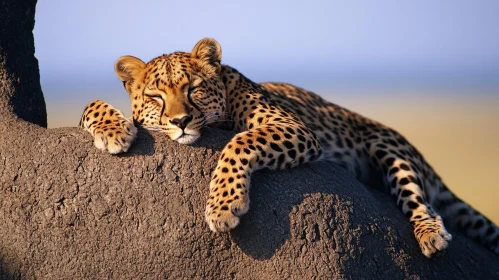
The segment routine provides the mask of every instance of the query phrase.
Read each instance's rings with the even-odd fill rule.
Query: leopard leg
[[[255,171],[263,168],[280,169],[293,167],[305,162],[315,161],[322,155],[322,149],[314,134],[302,124],[290,120],[286,123],[269,123],[243,132],[236,135],[223,150],[221,157],[215,170],[210,185],[210,193],[205,214],[207,223],[212,231],[217,232],[229,231],[239,225],[240,217],[249,210],[249,192],[251,174]]]
[[[404,140],[397,143],[381,133],[370,137],[371,141],[368,146],[369,153],[373,161],[382,168],[387,183],[390,187],[391,194],[396,197],[397,204],[413,226],[415,236],[424,255],[429,258],[446,249],[452,237],[447,231],[440,215],[438,215],[429,202],[428,198],[428,194],[423,183],[422,163],[413,159],[421,156]],[[384,131],[385,135],[396,132]]]
[[[110,154],[116,154],[124,152],[128,150],[135,139],[137,134],[137,129],[134,125],[132,119],[125,118],[121,112],[105,102],[101,100],[91,101],[85,109],[80,121],[79,126],[89,132],[94,138],[94,146],[103,151],[107,150]]]

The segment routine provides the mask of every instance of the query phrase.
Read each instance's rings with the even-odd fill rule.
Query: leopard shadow
[[[0,262],[0,280],[21,279],[19,272],[17,269],[17,264],[12,264],[8,265],[8,264],[1,261]],[[1,252],[0,254],[1,256]]]
[[[146,156],[152,156],[155,152],[155,142],[156,142],[155,138],[162,138],[167,137],[160,134],[153,136],[151,132],[139,126],[138,129],[137,137],[134,142],[130,148],[126,153],[122,153],[116,156],[123,157]]]

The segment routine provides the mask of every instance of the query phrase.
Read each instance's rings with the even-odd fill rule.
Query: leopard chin
[[[201,135],[187,134],[184,133],[174,140],[181,144],[186,145],[194,143],[200,136]]]

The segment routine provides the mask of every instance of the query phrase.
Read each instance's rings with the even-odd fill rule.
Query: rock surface
[[[340,168],[327,163],[318,163],[280,172],[263,171],[255,174],[251,191],[251,209],[237,229],[229,234],[212,234],[203,220],[210,176],[222,148],[233,134],[210,128],[196,146],[184,146],[169,140],[163,135],[140,130],[138,141],[126,155],[113,156],[93,148],[91,136],[77,128],[45,129],[20,121],[16,123],[0,123],[0,273],[4,278],[33,279],[169,278],[220,279],[310,279],[318,278],[367,279],[499,279],[498,257],[453,231],[454,239],[446,255],[429,261],[422,255],[412,233],[412,228],[390,198],[375,190],[369,190]]]

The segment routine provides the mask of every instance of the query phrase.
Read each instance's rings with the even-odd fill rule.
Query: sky
[[[79,88],[116,89],[120,85],[113,71],[114,62],[122,55],[133,55],[147,61],[159,55],[179,50],[190,51],[197,41],[205,37],[213,37],[219,41],[223,50],[222,62],[235,67],[256,81],[290,81],[311,89],[324,91],[335,87],[404,85],[413,86],[474,87],[499,87],[499,1],[494,0],[382,1],[262,1],[172,1],[150,0],[139,1],[119,0],[89,0],[81,1],[52,0],[37,2],[35,36],[36,54],[40,64],[42,84],[48,94],[74,87],[77,83]]]

